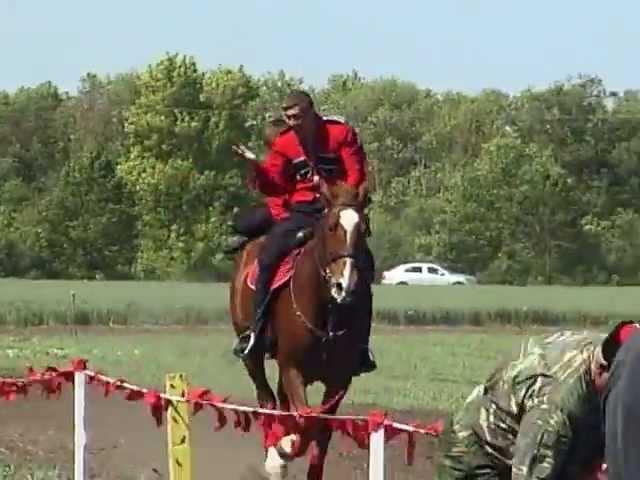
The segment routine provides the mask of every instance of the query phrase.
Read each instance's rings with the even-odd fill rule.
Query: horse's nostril
[[[338,293],[341,293],[343,290],[343,286],[341,282],[336,282],[334,285],[335,288]]]

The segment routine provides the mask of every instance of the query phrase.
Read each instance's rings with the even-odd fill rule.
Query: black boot
[[[355,374],[356,376],[372,372],[377,369],[377,364],[373,356],[372,352],[368,346],[362,346],[361,349],[358,369]]]
[[[241,235],[235,235],[228,240],[227,246],[223,250],[224,253],[228,255],[234,254],[241,250],[248,242],[249,238],[245,236]]]
[[[377,364],[369,345],[372,324],[373,304],[373,294],[371,286],[373,282],[373,258],[369,250],[365,260],[363,271],[366,281],[360,285],[360,293],[365,306],[360,321],[363,322],[365,343],[360,346],[360,351],[358,367],[355,373],[356,376],[372,372],[377,369]]]
[[[256,290],[254,298],[255,311],[254,314],[254,322],[250,328],[239,336],[233,348],[234,355],[241,359],[246,357],[260,340],[267,315],[267,309],[270,296],[270,282],[266,275],[260,273],[256,282]]]

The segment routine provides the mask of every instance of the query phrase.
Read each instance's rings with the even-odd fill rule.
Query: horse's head
[[[363,219],[363,196],[361,192],[342,183],[330,186],[323,182],[320,187],[327,210],[323,218],[319,223],[316,235],[319,245],[319,265],[324,276],[328,283],[330,294],[337,303],[346,303],[351,300],[358,278],[358,272],[356,258],[363,248],[365,239],[365,225]]]

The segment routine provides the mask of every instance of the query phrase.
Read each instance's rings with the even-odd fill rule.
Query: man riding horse
[[[286,208],[272,208],[273,203],[266,202],[275,223],[270,229],[258,257],[259,269],[254,300],[254,321],[252,326],[239,337],[233,349],[235,355],[244,359],[258,340],[268,316],[267,309],[270,292],[270,283],[280,263],[300,242],[300,233],[309,229],[322,217],[325,207],[320,198],[319,185],[320,178],[329,185],[341,181],[356,189],[366,189],[367,169],[367,160],[365,152],[355,130],[341,119],[321,116],[315,110],[313,101],[307,92],[296,90],[289,94],[282,105],[283,114],[288,127],[276,136],[262,165],[248,157],[253,167],[254,187],[268,198],[286,198]],[[369,348],[369,342],[372,307],[371,284],[373,280],[374,263],[372,254],[367,247],[365,256],[359,260],[358,265],[363,270],[361,294],[366,296],[365,309],[356,321],[367,322],[366,339],[362,347],[361,359],[358,373],[368,373],[377,368]]]

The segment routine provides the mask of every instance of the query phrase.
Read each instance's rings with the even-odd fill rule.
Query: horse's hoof
[[[277,447],[276,447],[281,458],[282,458],[286,461],[290,461],[294,459],[296,455],[296,447],[299,443],[300,437],[296,434],[291,434],[282,438],[279,443]]]
[[[285,479],[288,474],[288,467],[287,463],[280,455],[275,447],[269,447],[267,452],[267,456],[265,462],[265,470],[268,475],[270,480],[278,480]]]

